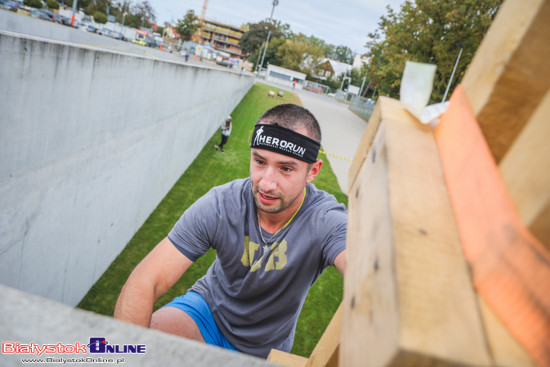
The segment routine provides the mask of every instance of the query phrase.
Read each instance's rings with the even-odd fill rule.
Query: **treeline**
[[[366,44],[371,61],[362,71],[371,86],[378,89],[379,94],[399,98],[400,84],[406,61],[415,61],[437,65],[431,103],[440,102],[443,96],[461,48],[462,52],[449,93],[459,84],[479,45],[501,6],[504,0],[472,0],[460,1],[420,0],[406,0],[398,13],[388,6],[386,15],[381,17],[378,29],[368,35],[370,41]]]
[[[324,57],[349,64],[353,63],[353,53],[351,49],[344,45],[335,46],[327,43],[323,40],[314,36],[307,36],[301,33],[296,34],[291,31],[290,26],[279,21],[266,19],[257,23],[248,23],[243,27],[248,30],[239,41],[241,51],[248,61],[254,63],[255,68],[261,61],[269,32],[271,32],[269,41],[263,62],[263,66],[270,64],[305,73],[309,80],[316,80],[316,69]],[[339,78],[332,77],[324,83],[334,87],[339,87]]]

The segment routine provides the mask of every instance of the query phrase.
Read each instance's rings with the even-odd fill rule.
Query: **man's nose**
[[[266,193],[270,192],[275,191],[277,185],[276,180],[276,169],[272,167],[268,167],[264,172],[264,174],[260,182],[260,187],[262,191]]]

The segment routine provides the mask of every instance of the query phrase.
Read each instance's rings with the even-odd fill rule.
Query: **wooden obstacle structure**
[[[304,358],[273,350],[267,361],[287,366],[535,366],[550,367],[550,0],[506,0],[476,54],[437,129],[419,123],[398,101],[383,97],[379,99],[351,166],[348,213],[347,266],[342,303],[310,357]]]

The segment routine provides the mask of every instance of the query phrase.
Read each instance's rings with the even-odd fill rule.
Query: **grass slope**
[[[301,104],[296,94],[286,92],[283,98],[274,98],[266,96],[269,89],[278,93],[278,89],[261,84],[255,84],[231,114],[233,119],[232,133],[223,155],[212,147],[221,140],[220,130],[216,132],[193,162],[107,270],[91,289],[77,307],[112,317],[118,296],[127,278],[135,267],[168,233],[185,210],[212,187],[240,178],[248,177],[250,157],[249,138],[255,122],[266,110],[278,104],[285,103]],[[342,299],[342,277],[336,269],[332,267],[324,272],[309,292],[298,322],[294,346],[292,352],[308,358]],[[192,266],[174,286],[155,303],[154,310],[169,302],[175,297],[184,294],[198,279],[204,275],[215,257],[215,250],[210,250]],[[340,203],[347,204],[347,197],[341,191],[327,159],[323,156],[324,163],[321,172],[314,182],[317,187],[334,195]]]

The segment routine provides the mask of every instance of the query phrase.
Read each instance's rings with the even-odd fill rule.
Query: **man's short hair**
[[[278,125],[294,131],[304,128],[306,129],[309,137],[321,144],[321,130],[318,122],[314,115],[308,110],[300,106],[293,104],[282,104],[274,107],[265,112],[258,120],[257,123],[270,124],[278,123]]]

